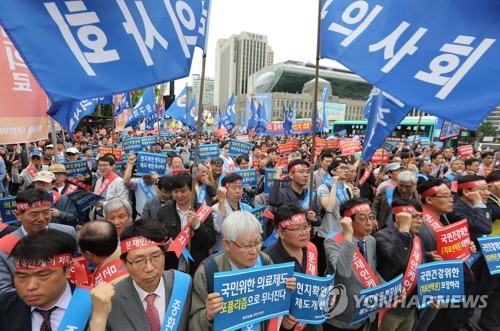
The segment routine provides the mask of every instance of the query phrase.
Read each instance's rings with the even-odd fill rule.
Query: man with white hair
[[[393,223],[391,207],[392,202],[400,198],[406,198],[420,202],[420,198],[416,191],[416,189],[418,178],[412,171],[407,170],[399,173],[397,177],[397,186],[392,188],[387,187],[384,191],[377,195],[373,202],[372,210],[377,220],[378,228],[381,229]]]
[[[104,208],[103,213],[107,221],[111,222],[115,227],[119,237],[125,227],[132,223],[132,208],[128,201],[124,199],[120,198],[114,198],[106,202]]]
[[[225,250],[206,259],[199,267],[194,276],[192,302],[189,320],[189,330],[214,330],[214,316],[223,309],[223,299],[219,293],[214,292],[214,272],[231,271],[262,266],[272,264],[272,261],[268,255],[260,251],[262,246],[263,241],[261,235],[262,231],[260,223],[251,213],[244,211],[236,211],[227,217],[222,225],[222,229],[223,243]],[[295,289],[295,278],[290,278],[286,280],[287,289]],[[267,330],[268,320],[259,324],[261,330]]]

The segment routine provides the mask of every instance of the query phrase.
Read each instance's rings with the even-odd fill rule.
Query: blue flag
[[[146,116],[145,126],[145,130],[148,131],[153,130],[154,128],[155,123],[157,123],[159,118],[157,113],[150,115],[147,118]]]
[[[156,113],[156,108],[154,92],[154,87],[150,87],[146,89],[136,105],[135,105],[125,126],[126,127],[134,127],[139,124],[139,120],[146,117]]]
[[[186,124],[193,133],[196,129],[196,98],[194,97],[191,103],[186,116],[187,116]]]
[[[298,92],[296,92],[295,100],[294,101],[293,106],[292,119],[291,117],[292,121],[292,125],[294,121],[295,123],[297,110],[298,100]]]
[[[133,1],[69,1],[59,0],[30,2],[6,0],[0,2],[0,21],[29,68],[53,103],[61,103],[72,102],[125,92],[188,76],[199,31],[202,13],[202,0],[196,0],[179,2]]]
[[[260,104],[257,112],[258,120],[257,119],[256,133],[266,133],[267,131],[267,125],[265,104],[262,104],[261,106]]]
[[[186,118],[185,120],[186,115],[187,99],[187,86],[186,86],[171,105],[170,106],[164,113],[165,115],[182,122],[182,120],[185,125]]]
[[[375,87],[374,87],[371,93],[371,100],[369,99],[371,106],[366,133],[365,139],[363,143],[363,160],[368,162],[379,147],[397,126],[408,114],[412,109],[411,107],[406,105],[397,99]]]
[[[211,0],[202,0],[202,11],[200,17],[200,22],[198,30],[198,34],[196,44],[196,46],[200,48],[205,52],[207,47],[208,40],[209,24],[210,13],[211,7]]]
[[[113,104],[112,96],[107,97],[97,98],[61,104],[52,104],[47,113],[49,115],[57,121],[68,133],[71,139],[73,139],[73,134],[81,119],[94,113],[96,106],[100,104]]]
[[[374,2],[343,0],[322,0],[321,23],[321,57],[336,60],[360,75],[368,81],[412,107],[471,129],[476,129],[500,101],[500,61],[500,24],[500,0],[484,0],[479,2],[444,0],[401,1],[393,0]]]
[[[247,124],[247,116],[246,111],[244,108],[241,112],[240,125],[240,131],[243,132],[245,131]]]
[[[250,103],[250,112],[248,118],[247,128],[248,132],[257,126],[258,120],[258,108],[256,109],[255,106],[256,99],[252,97]],[[259,107],[260,107],[260,103],[258,103],[258,107]]]
[[[235,109],[234,98],[234,94],[233,94],[230,99],[226,108],[226,110],[224,114],[221,119],[221,124],[227,129],[230,134],[231,132],[235,126],[235,121],[236,123],[235,116]]]
[[[119,115],[126,109],[132,108],[132,104],[131,97],[129,92],[125,93],[122,93],[114,96],[115,102],[114,116],[118,116]]]

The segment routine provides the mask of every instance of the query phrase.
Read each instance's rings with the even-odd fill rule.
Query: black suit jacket
[[[212,214],[209,214],[206,220],[200,224],[199,228],[195,230],[191,242],[191,248],[190,252],[194,260],[195,261],[190,261],[189,269],[189,273],[193,276],[198,266],[205,258],[209,256],[209,250],[215,243],[216,239],[214,227],[214,223]],[[181,221],[176,209],[176,204],[175,200],[171,200],[164,206],[160,208],[157,215],[157,219],[168,229],[169,237],[174,240],[181,231]],[[165,270],[172,269],[177,269],[179,260],[174,252],[167,252],[165,260]],[[197,210],[201,205],[197,202],[195,206]]]
[[[10,331],[14,330],[19,331],[32,331],[31,318],[31,307],[25,304],[23,300],[18,296],[16,291],[8,291],[0,294],[0,331]],[[74,284],[70,283],[71,291],[73,292],[75,288]]]

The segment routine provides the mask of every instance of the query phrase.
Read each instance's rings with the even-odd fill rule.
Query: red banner
[[[470,238],[467,220],[465,219],[460,221],[436,230],[437,252],[444,260],[460,260],[464,261],[471,255],[470,246]]]
[[[457,147],[457,151],[459,155],[459,158],[464,159],[468,158],[473,157],[474,152],[473,150],[473,146],[471,145],[464,145],[466,146],[461,146]]]
[[[340,142],[336,136],[334,140],[331,140],[327,141],[327,147],[331,148],[335,150],[340,149]]]
[[[123,153],[122,149],[116,148],[114,149],[106,147],[101,147],[99,148],[98,149],[98,154],[102,156],[103,155],[107,154],[111,154],[115,156],[116,162],[120,162],[121,161],[121,157]]]
[[[275,165],[275,168],[279,166],[283,166],[286,169],[288,165],[288,157],[277,157]]]
[[[382,149],[378,149],[371,158],[370,163],[375,164],[388,164],[389,160],[389,153],[386,151]]]
[[[222,129],[217,130],[215,133],[218,139],[220,140],[225,137],[228,137],[229,135],[229,134],[226,128],[222,128]]]
[[[280,155],[289,155],[293,150],[297,148],[294,143],[290,142],[285,142],[285,143],[278,146],[278,151]]]
[[[2,74],[2,78],[0,86],[0,94],[2,97],[2,109],[0,117],[0,144],[20,143],[29,142],[46,139],[48,134],[47,97],[29,70],[18,52],[4,31],[0,28],[0,36],[2,43],[0,51],[0,71]]]
[[[283,126],[283,122],[279,121],[275,121],[271,122],[268,122],[267,125],[267,134],[284,134]]]
[[[250,142],[250,139],[248,135],[239,135],[235,137],[237,138],[236,139],[241,141]]]
[[[361,147],[360,142],[359,140],[342,140],[344,141],[340,141],[340,148],[342,155],[352,155],[356,153],[361,151]]]

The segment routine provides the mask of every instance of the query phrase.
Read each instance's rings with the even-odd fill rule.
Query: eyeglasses
[[[155,253],[149,258],[140,259],[133,261],[129,261],[126,259],[124,260],[128,263],[135,269],[138,270],[144,268],[146,265],[147,261],[149,261],[153,264],[157,265],[161,262],[163,262],[162,259],[165,255],[162,253]]]
[[[439,195],[431,196],[435,198],[449,199],[453,199],[453,195],[449,194],[450,195],[446,195],[438,196]]]
[[[298,170],[294,171],[294,173],[298,173],[302,175],[305,174],[310,174],[310,170],[300,169],[302,170]]]
[[[298,228],[281,228],[281,230],[285,230],[299,234],[303,232],[309,232],[311,230],[311,226],[309,225],[304,227]]]
[[[249,252],[253,249],[259,250],[262,246],[263,245],[263,241],[258,242],[253,244],[244,245],[240,245],[236,243],[237,242],[231,240],[231,242],[239,248],[246,252]]]
[[[66,155],[70,156],[74,156],[78,154],[72,153],[66,153]]]
[[[412,184],[398,184],[398,187],[402,189],[408,189],[408,190],[413,188],[415,186]]]
[[[361,222],[374,221],[376,219],[374,215],[371,215],[367,217],[361,217],[357,219],[357,220]]]
[[[420,213],[418,214],[413,214],[411,215],[412,219],[418,220],[419,218],[420,220],[423,219],[423,215]]]

